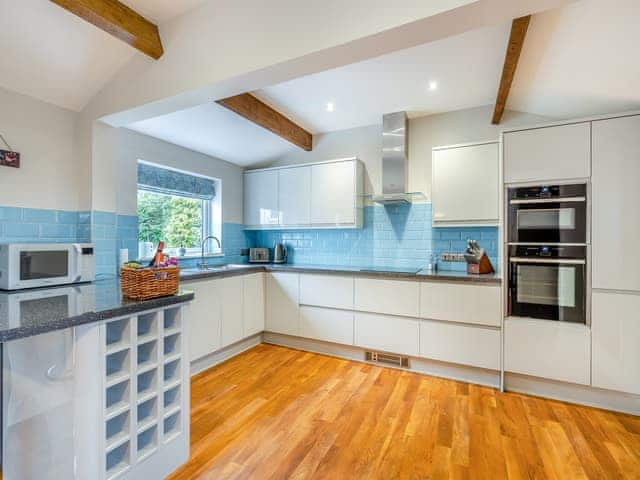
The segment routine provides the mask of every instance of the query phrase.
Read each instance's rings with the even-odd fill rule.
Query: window
[[[220,238],[220,204],[215,194],[217,185],[219,191],[219,181],[160,167],[139,161],[138,168],[138,185],[137,200],[139,257],[148,258],[152,256],[159,241],[165,241],[165,253],[174,256],[200,256],[202,239],[210,235]],[[222,253],[215,241],[209,241],[205,246],[205,254]]]

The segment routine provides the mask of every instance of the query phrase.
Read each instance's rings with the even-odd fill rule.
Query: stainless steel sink
[[[200,267],[183,269],[182,272],[184,274],[194,274],[202,272],[211,272],[232,270],[239,269],[248,268],[252,266],[247,264],[224,264],[222,265],[209,265],[205,267]]]

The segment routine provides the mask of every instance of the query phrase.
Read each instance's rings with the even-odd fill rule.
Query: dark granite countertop
[[[502,280],[499,274],[474,275],[464,272],[446,271],[430,272],[426,270],[386,267],[361,267],[318,265],[274,264],[253,264],[249,265],[232,265],[220,268],[212,268],[208,270],[187,269],[181,271],[181,279],[185,281],[208,278],[221,278],[264,271],[277,271],[305,273],[332,274],[351,274],[367,277],[425,281],[442,281],[476,283],[500,285]]]
[[[0,342],[8,341],[113,318],[138,312],[193,300],[194,294],[187,290],[182,290],[176,295],[144,301],[135,301],[122,298],[118,279],[109,280],[99,280],[91,283],[7,292],[0,290]]]

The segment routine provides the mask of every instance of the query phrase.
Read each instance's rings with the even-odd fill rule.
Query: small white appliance
[[[10,244],[0,244],[0,290],[12,290],[32,288],[88,282],[95,280],[95,261],[93,244],[87,243],[62,243],[58,244],[38,243]]]

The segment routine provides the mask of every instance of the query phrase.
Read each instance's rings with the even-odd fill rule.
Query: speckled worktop
[[[176,295],[144,301],[135,301],[122,298],[118,279],[111,279],[82,284],[8,292],[0,290],[0,342],[8,341],[113,318],[138,312],[193,300],[194,294],[187,290],[182,290]]]
[[[499,274],[472,275],[465,272],[444,271],[432,272],[422,270],[386,267],[360,267],[317,265],[273,264],[253,264],[251,265],[235,265],[222,268],[212,268],[208,270],[187,269],[181,271],[181,277],[183,281],[207,278],[220,278],[264,271],[277,271],[305,273],[332,274],[345,274],[379,278],[426,281],[466,282],[501,285],[501,278]]]

